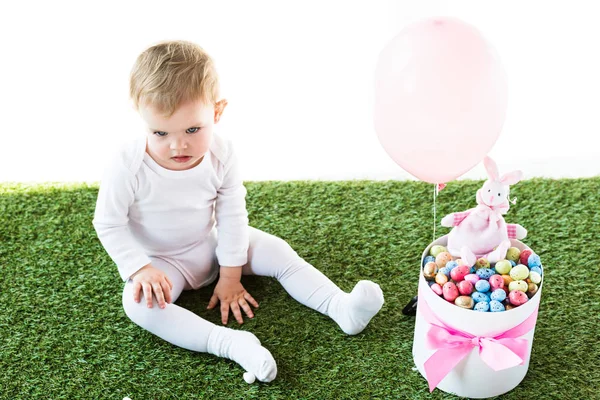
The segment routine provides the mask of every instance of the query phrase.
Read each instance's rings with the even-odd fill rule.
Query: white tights
[[[254,228],[250,228],[250,240],[247,264],[242,269],[242,274],[275,277],[295,300],[330,317],[348,334],[356,334],[362,331],[383,305],[383,295],[378,285],[369,281],[359,281],[351,293],[344,293],[322,273],[302,259],[284,240]],[[133,322],[157,336],[179,347],[198,352],[206,352],[231,359],[235,361],[262,381],[268,382],[275,378],[277,372],[275,363],[269,351],[263,347],[255,336],[248,332],[235,330],[218,326],[179,306],[174,303],[185,288],[190,288],[183,275],[173,266],[162,259],[152,257],[151,264],[165,273],[173,283],[172,302],[163,309],[159,308],[154,298],[152,308],[148,308],[143,297],[139,303],[134,303],[131,280],[126,283],[123,292],[123,306],[126,314]]]

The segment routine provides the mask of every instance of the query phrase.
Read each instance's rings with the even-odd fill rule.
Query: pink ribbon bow
[[[434,389],[453,368],[477,346],[479,350],[479,355],[483,361],[495,371],[501,370],[524,364],[528,351],[528,339],[519,338],[535,327],[539,307],[523,322],[514,328],[493,337],[479,337],[450,327],[446,325],[436,317],[427,304],[421,290],[419,290],[418,310],[430,325],[426,338],[426,344],[428,348],[437,350],[423,363],[431,393]]]

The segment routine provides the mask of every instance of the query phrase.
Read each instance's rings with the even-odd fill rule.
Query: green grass
[[[454,398],[436,389],[430,396],[425,380],[411,368],[414,318],[401,315],[401,308],[416,293],[420,254],[432,239],[432,185],[419,182],[249,182],[247,199],[251,225],[286,239],[298,253],[347,291],[361,278],[380,283],[387,303],[364,332],[351,338],[343,334],[331,320],[293,301],[274,279],[245,276],[243,283],[261,304],[255,318],[240,327],[256,334],[275,357],[280,372],[273,383],[246,385],[241,367],[230,361],[177,348],[134,325],[124,314],[121,304],[122,283],[114,266],[97,239],[91,223],[97,192],[97,186],[53,184],[40,185],[0,184],[0,398],[104,399],[219,398],[302,398],[306,399],[375,398]],[[546,275],[529,372],[521,385],[502,399],[599,399],[600,357],[599,332],[600,178],[568,180],[528,180],[515,185],[511,194],[520,198],[506,216],[508,221],[520,223],[530,231],[525,242],[543,258]],[[475,192],[482,182],[464,181],[450,184],[438,197],[438,220],[447,213],[473,207]],[[214,286],[183,294],[177,303],[218,324],[219,312],[204,310]],[[449,231],[439,227],[438,235]]]

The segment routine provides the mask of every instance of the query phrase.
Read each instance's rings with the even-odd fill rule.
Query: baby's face
[[[214,125],[218,119],[213,104],[207,105],[200,100],[186,103],[179,107],[171,117],[167,118],[150,105],[140,106],[139,111],[148,128],[147,139],[147,153],[161,166],[170,170],[184,170],[192,168],[200,163],[208,150],[212,139]]]

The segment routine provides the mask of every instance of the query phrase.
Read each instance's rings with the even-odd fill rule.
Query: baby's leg
[[[284,240],[251,227],[250,235],[249,260],[242,273],[275,277],[295,300],[332,318],[345,333],[352,335],[360,333],[367,325],[373,316],[377,314],[384,302],[383,293],[378,285],[370,281],[359,281],[354,288],[351,293],[345,293],[322,273],[301,258]]]
[[[251,333],[218,326],[175,304],[169,304],[163,309],[159,309],[155,298],[151,309],[147,307],[143,294],[140,303],[135,303],[133,299],[133,285],[130,279],[125,285],[123,293],[123,306],[126,314],[133,322],[157,336],[175,345],[192,351],[205,352],[230,359],[241,365],[244,369],[253,373],[259,380],[267,382],[275,378],[277,370],[275,362],[269,351],[260,345],[260,341]],[[179,297],[186,284],[185,277],[173,266],[160,258],[151,258],[152,265],[166,273],[173,284],[172,295],[173,303]]]

